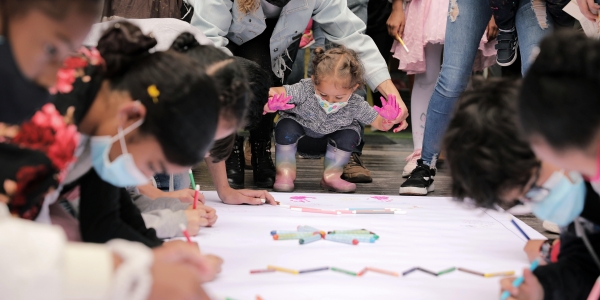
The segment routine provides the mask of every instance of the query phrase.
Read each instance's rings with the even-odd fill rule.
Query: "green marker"
[[[445,270],[443,270],[437,273],[438,277],[439,275],[443,275],[449,273],[450,273],[456,270],[456,269],[457,268],[453,267]]]
[[[195,189],[196,186],[193,174],[191,169],[189,169],[189,175],[191,183],[192,189]]]
[[[333,267],[329,268],[333,271],[334,271],[342,273],[353,276],[357,276],[357,273],[356,273],[349,271]]]

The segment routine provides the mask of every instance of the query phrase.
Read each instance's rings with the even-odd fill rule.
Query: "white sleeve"
[[[194,14],[191,21],[191,25],[203,32],[206,37],[212,41],[214,45],[230,55],[232,55],[230,51],[226,47],[229,41],[226,37],[228,33],[233,19],[231,11],[233,3],[231,0],[191,0],[194,10]]]

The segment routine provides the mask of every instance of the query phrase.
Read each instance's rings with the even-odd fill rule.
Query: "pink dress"
[[[407,3],[405,10],[406,22],[403,34],[403,39],[410,52],[407,53],[403,47],[398,41],[394,41],[391,51],[394,57],[400,61],[399,69],[405,71],[409,74],[416,74],[425,72],[426,68],[424,50],[426,44],[443,44],[445,37],[446,23],[448,19],[449,0],[413,0]],[[488,43],[486,33],[483,34],[473,68],[473,70],[481,70],[492,65],[496,62],[496,39]]]

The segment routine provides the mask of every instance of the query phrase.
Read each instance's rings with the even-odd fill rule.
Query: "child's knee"
[[[284,145],[288,145],[296,143],[304,134],[304,130],[303,130],[302,126],[293,120],[289,119],[281,119],[278,123],[275,129],[275,140],[277,144]]]
[[[355,152],[361,140],[359,134],[352,130],[342,130],[331,135],[329,139],[329,144],[343,151],[350,152]]]

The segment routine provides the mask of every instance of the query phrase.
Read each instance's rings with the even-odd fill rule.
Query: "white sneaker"
[[[542,227],[546,230],[553,233],[560,234],[560,230],[559,226],[555,223],[548,221],[543,221]]]
[[[407,162],[403,170],[402,177],[405,178],[409,177],[413,170],[416,168],[417,164],[417,160],[421,158],[421,149],[417,149],[404,160]]]

